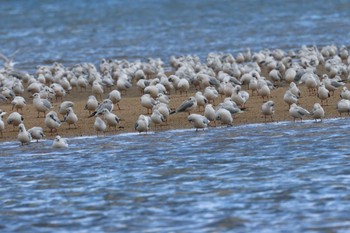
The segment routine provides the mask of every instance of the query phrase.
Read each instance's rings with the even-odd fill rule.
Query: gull
[[[16,96],[14,92],[9,88],[7,87],[3,87],[1,94],[5,96],[6,98],[11,100]]]
[[[105,108],[101,111],[100,115],[101,113],[104,117],[104,121],[105,120],[109,128],[112,127],[114,127],[116,130],[116,126],[119,124],[120,120],[118,116],[112,113],[106,108]]]
[[[262,97],[263,101],[265,100],[265,97],[268,98],[271,96],[271,91],[268,85],[269,84],[264,83],[260,83],[260,86],[258,83],[258,95]]]
[[[91,88],[92,92],[95,96],[99,96],[102,100],[102,94],[104,93],[103,86],[98,82],[100,81],[97,80],[93,81],[92,88],[92,90]]]
[[[72,107],[68,107],[66,110],[66,115],[64,117],[63,123],[64,122],[68,123],[69,127],[70,130],[70,125],[72,124],[77,128],[76,124],[78,120],[78,118],[76,114],[75,114],[73,109]]]
[[[19,124],[23,123],[24,119],[22,115],[17,112],[13,112],[8,116],[7,120],[7,124],[9,124],[13,125],[13,127],[19,126]]]
[[[3,132],[5,128],[5,125],[2,119],[3,117],[6,113],[7,112],[3,112],[1,109],[0,112],[0,129],[1,137],[3,137]]]
[[[173,111],[169,114],[172,114],[180,112],[188,112],[189,116],[191,111],[197,108],[197,101],[195,97],[191,96],[186,100],[183,101],[181,105],[176,108],[177,109]]]
[[[287,69],[284,76],[285,76],[284,78],[288,84],[289,83],[294,82],[295,78],[297,73],[295,68],[291,67]]]
[[[44,132],[42,127],[33,127],[27,131],[31,134],[32,138],[33,139],[37,140],[37,142],[44,137],[45,137]]]
[[[88,81],[84,75],[81,75],[78,77],[77,84],[80,88],[81,93],[83,88],[85,91],[88,85]]]
[[[24,98],[21,96],[17,96],[11,101],[12,107],[12,111],[15,107],[17,112],[20,108],[22,113],[23,111],[23,107],[26,106],[26,102]]]
[[[39,118],[39,113],[42,112],[43,112],[45,116],[47,110],[48,112],[52,107],[51,103],[46,99],[41,99],[39,94],[38,93],[34,93],[32,97],[33,97],[33,102],[34,106],[38,113],[37,117]]]
[[[292,93],[292,91],[288,89],[288,91],[287,89],[283,97],[284,102],[288,104],[288,109],[290,108],[291,104],[296,103],[298,103],[298,97]]]
[[[54,140],[52,146],[52,148],[68,148],[68,144],[66,139],[62,138],[58,135],[57,135]]]
[[[271,121],[273,120],[273,116],[275,112],[274,106],[274,102],[271,100],[269,101],[268,101],[264,103],[263,104],[261,108],[261,111],[265,118],[265,123],[266,121],[266,117],[269,116],[271,117]]]
[[[89,112],[89,116],[93,110],[94,112],[95,110],[98,106],[99,103],[98,102],[95,96],[94,95],[90,95],[88,98],[88,99],[85,105],[84,110],[88,110]]]
[[[290,116],[292,116],[294,120],[295,123],[296,119],[301,119],[302,122],[302,118],[307,115],[310,115],[310,112],[303,108],[299,106],[295,103],[293,103],[290,107],[289,112]]]
[[[108,99],[110,99],[111,100],[113,104],[117,104],[119,110],[121,110],[119,104],[119,103],[121,100],[121,93],[117,90],[112,90],[108,95]]]
[[[208,104],[208,102],[207,98],[203,95],[201,91],[197,91],[195,94],[195,96],[197,103],[198,108],[200,111],[200,107],[203,107],[204,110],[206,104]]]
[[[325,100],[328,106],[328,99],[330,96],[329,90],[327,89],[326,88],[323,82],[321,82],[317,91],[317,96],[321,101],[321,105],[323,105],[323,103]]]
[[[216,111],[217,110],[220,108],[223,108],[227,110],[232,114],[241,113],[243,112],[231,98],[226,98],[225,97],[224,102],[218,104]]]
[[[311,115],[315,120],[316,123],[318,118],[319,120],[320,118],[321,123],[325,115],[325,112],[321,105],[319,103],[315,103],[311,112],[310,113]]]
[[[158,93],[156,100],[157,101],[158,101],[165,104],[169,104],[170,100],[168,96],[167,95],[162,93]]]
[[[55,111],[51,111],[46,115],[44,123],[50,130],[51,135],[53,134],[53,130],[55,130],[57,133],[57,129],[60,127],[61,123],[60,119],[58,117],[56,112]]]
[[[187,119],[196,129],[197,132],[198,130],[199,129],[203,129],[208,127],[209,121],[206,117],[199,114],[192,113],[194,114],[190,114]]]
[[[18,141],[21,142],[22,145],[27,144],[29,144],[31,142],[32,138],[31,134],[28,132],[27,132],[25,127],[23,123],[20,123],[18,127],[19,128],[19,132],[17,138]]]
[[[177,90],[181,91],[180,92],[180,94],[181,96],[183,91],[184,92],[186,93],[186,97],[188,92],[188,91],[190,87],[190,85],[189,81],[185,78],[181,78],[177,84]]]
[[[151,123],[151,118],[148,116],[144,116],[146,115],[141,114],[138,118],[135,123],[135,127],[134,127],[136,131],[140,132],[138,133],[146,132],[146,135],[150,127]]]
[[[157,98],[157,96],[160,92],[161,93],[159,89],[158,90],[157,86],[153,85],[148,85],[150,86],[146,86],[143,91],[146,94],[151,94],[149,95],[153,98]]]
[[[111,100],[109,99],[104,99],[103,102],[98,105],[94,112],[89,115],[89,118],[93,116],[95,116],[101,113],[103,109],[107,109],[109,112],[113,112],[112,111],[114,107],[114,106]]]
[[[338,89],[339,87],[344,86],[344,83],[333,79],[330,79],[327,74],[323,74],[325,75],[322,75],[322,81],[324,84],[326,89],[333,94],[331,95],[334,96],[334,91]]]
[[[147,110],[147,114],[149,114],[150,110],[156,105],[156,101],[152,98],[150,94],[145,94],[141,96],[140,99],[142,107],[145,107]]]
[[[350,92],[347,87],[344,86],[340,95],[340,96],[342,99],[346,99],[350,100]]]
[[[341,117],[342,115],[342,113],[346,113],[350,114],[350,100],[344,99],[342,99],[338,101],[336,107],[336,108],[339,113]]]
[[[227,109],[223,108],[219,108],[216,112],[216,120],[219,120],[221,123],[221,125],[225,125],[232,126],[233,120],[231,113]]]
[[[273,84],[279,83],[281,82],[282,76],[279,70],[275,69],[272,69],[269,73],[269,78],[275,83]]]
[[[209,121],[209,122],[213,121],[216,126],[216,113],[215,109],[214,109],[212,104],[208,104],[205,106],[204,115]]]
[[[67,108],[75,106],[73,105],[75,104],[71,101],[65,101],[61,103],[58,109],[58,113],[59,113],[64,116],[67,114]]]
[[[252,95],[253,97],[254,93],[257,93],[258,95],[258,82],[256,77],[253,77],[250,81],[248,85],[248,89],[251,90]],[[232,95],[231,93],[230,97]]]
[[[56,102],[60,97],[62,102],[64,96],[66,95],[66,91],[65,90],[61,85],[57,83],[52,83],[54,84],[51,84],[50,88],[52,88],[55,93]]]
[[[305,83],[305,84],[309,91],[309,96],[317,94],[316,93],[316,89],[319,83],[319,80],[317,76],[312,73],[306,72],[301,78]]]
[[[289,89],[293,94],[299,98],[301,95],[301,94],[300,90],[294,82],[290,82]]]
[[[205,88],[204,91],[203,95],[207,98],[208,102],[210,102],[214,103],[214,101],[217,97],[218,99],[219,94],[217,90],[216,91],[215,87],[209,86]]]
[[[130,87],[131,89],[132,84],[129,82],[127,76],[126,78],[126,74],[124,74],[118,78],[116,85],[116,87],[118,91],[126,93],[126,92]]]
[[[245,103],[248,101],[249,97],[249,93],[245,91],[241,91],[241,87],[242,86],[239,85],[235,86],[233,92],[231,96],[231,98],[235,103],[243,108],[245,107]]]
[[[8,100],[3,94],[0,94],[0,103],[7,103],[7,99]]]
[[[159,102],[153,107],[152,111],[157,110],[161,113],[165,120],[166,122],[170,114],[170,110],[168,105],[164,103],[160,102]]]
[[[161,124],[161,123],[166,121],[165,117],[162,115],[158,109],[154,109],[150,117],[151,117],[152,123],[154,123],[156,129],[156,126]]]
[[[101,118],[97,116],[94,123],[93,127],[96,131],[98,137],[98,133],[100,132],[103,132],[104,133],[106,129],[106,124]]]

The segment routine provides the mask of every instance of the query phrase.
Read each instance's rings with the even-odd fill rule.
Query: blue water
[[[21,147],[18,142],[1,142],[0,171],[0,232],[260,232],[350,232],[350,170],[349,119],[336,119],[317,124],[312,122],[298,123],[280,123],[239,126],[211,129],[196,133],[192,130],[166,131],[147,135],[127,134],[103,137],[69,138],[69,149],[55,150],[51,148],[52,141],[44,141]],[[346,1],[231,1],[204,0],[94,1],[60,1],[0,1],[0,52],[8,56],[19,50],[14,59],[17,69],[33,72],[38,64],[52,64],[55,60],[69,66],[84,62],[99,63],[102,58],[135,60],[160,57],[168,66],[168,60],[171,55],[195,54],[204,60],[209,52],[226,52],[234,54],[250,47],[253,52],[267,48],[298,49],[303,45],[350,45],[350,3]]]
[[[138,59],[145,60],[150,57],[163,59],[167,65],[170,55],[179,55],[196,54],[204,60],[209,52],[227,52],[235,54],[249,46],[253,51],[259,51],[266,48],[271,49],[280,48],[285,50],[294,49],[300,49],[301,45],[310,45],[314,44],[321,46],[333,44],[340,45],[349,45],[350,39],[350,2],[345,0],[323,1],[250,1],[242,0],[236,1],[196,0],[190,1],[182,0],[116,1],[112,0],[96,1],[75,0],[49,1],[32,0],[24,1],[1,1],[0,14],[0,51],[8,56],[20,49],[15,58],[17,67],[32,72],[38,64],[51,64],[56,60],[68,66],[83,62],[99,63],[102,58],[120,59],[125,58],[131,61]]]
[[[350,119],[331,119],[321,123],[297,123],[287,122],[216,128],[198,132],[194,130],[178,130],[139,135],[134,133],[102,137],[72,138],[68,140],[69,149],[51,149],[51,141],[45,141],[20,147],[18,142],[1,142],[2,153],[0,167],[1,186],[0,191],[0,228],[2,232],[185,232],[348,232],[350,228],[350,148],[348,137]]]

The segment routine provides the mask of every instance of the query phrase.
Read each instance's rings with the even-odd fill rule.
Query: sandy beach
[[[63,101],[71,101],[75,103],[73,108],[79,119],[77,123],[77,129],[73,126],[69,127],[67,123],[62,123],[57,132],[51,133],[44,123],[44,118],[42,112],[39,119],[30,98],[31,94],[25,91],[23,96],[28,104],[23,108],[23,112],[19,111],[24,116],[24,123],[27,129],[37,125],[44,128],[46,139],[53,139],[56,134],[66,138],[90,135],[96,135],[96,131],[93,128],[95,117],[88,118],[89,114],[87,110],[84,109],[88,96],[92,94],[91,86],[84,90],[74,89],[64,97]],[[124,94],[122,94],[122,99],[119,103],[121,109],[115,106],[113,113],[117,115],[121,120],[117,130],[113,128],[107,129],[104,135],[109,135],[130,132],[136,132],[134,128],[135,122],[140,114],[147,114],[147,109],[141,106],[140,102],[141,92],[133,82],[133,86]],[[242,89],[249,91],[250,97],[245,106],[242,113],[234,114],[233,126],[243,124],[272,122],[268,117],[266,122],[261,112],[261,105],[266,101],[255,93],[253,95],[246,85],[242,85]],[[288,114],[289,107],[283,100],[283,96],[290,84],[283,82],[276,88],[271,90],[271,96],[269,99],[275,101],[275,113],[272,121],[293,121],[293,118]],[[158,131],[185,128],[192,128],[192,126],[187,120],[188,113],[182,112],[170,115],[167,123],[157,127],[151,125],[151,131]],[[298,105],[303,107],[310,111],[315,103],[320,103],[320,99],[315,95],[310,96],[306,87],[302,83],[299,87],[301,94]],[[339,95],[342,89],[338,89],[328,100],[328,104],[323,106],[325,113],[325,118],[332,118],[340,116],[336,109],[336,104],[340,99]],[[173,92],[167,94],[170,99],[169,108],[174,109],[190,96],[193,96],[197,90],[192,85],[186,96],[185,92],[181,94]],[[5,123],[6,127],[0,140],[3,141],[12,141],[17,139],[18,129],[11,126]],[[12,111],[12,104],[3,103],[0,108],[7,113],[3,118],[4,122]],[[61,101],[53,99],[53,110],[57,112]],[[224,96],[220,96],[214,101],[214,106],[223,101]],[[104,91],[103,98],[107,98],[108,94],[114,87]],[[321,65],[318,69],[319,76],[325,72]],[[203,114],[203,110],[198,109],[192,113]],[[261,74],[268,76],[265,69]],[[63,120],[63,116],[59,115],[59,119]],[[211,122],[211,126],[214,126],[214,122]],[[304,119],[311,119],[309,116]],[[98,101],[101,102],[101,97]]]

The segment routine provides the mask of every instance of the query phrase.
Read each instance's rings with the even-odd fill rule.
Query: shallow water
[[[45,141],[20,147],[18,142],[7,142],[1,143],[2,152],[0,170],[1,183],[0,194],[0,228],[3,232],[18,231],[45,232],[49,231],[64,232],[222,232],[235,230],[239,232],[326,232],[330,231],[345,232],[349,230],[350,198],[350,146],[348,142],[348,135],[350,119],[335,119],[316,124],[311,121],[300,123],[287,122],[216,128],[198,132],[194,130],[180,130],[152,133],[147,135],[125,134],[102,137],[69,138],[69,149],[55,150],[51,148],[51,141]]]
[[[18,68],[32,72],[38,64],[52,64],[55,60],[69,66],[79,63],[86,62],[99,63],[102,58],[120,59],[125,58],[131,61],[138,59],[145,60],[150,57],[155,58],[160,57],[167,65],[170,55],[179,55],[196,54],[204,60],[209,52],[226,52],[235,54],[249,46],[253,51],[259,51],[266,48],[271,49],[280,48],[285,50],[294,49],[300,49],[301,45],[310,45],[314,44],[321,46],[333,44],[340,45],[349,45],[350,39],[350,4],[347,0],[321,1],[271,1],[247,0],[229,1],[205,0],[183,1],[185,0],[116,1],[112,0],[94,1],[77,0],[47,1],[34,0],[22,1],[2,1],[0,11],[0,36],[1,52],[9,56],[17,50],[20,50],[15,59]]]
[[[55,150],[51,148],[51,140],[20,147],[18,142],[0,142],[0,178],[0,232],[238,232],[348,232],[350,228],[350,189],[349,147],[348,139],[350,119],[337,119],[318,124],[312,122],[260,124],[211,129],[196,133],[192,130],[181,130],[153,133],[148,135],[126,134],[104,137],[69,138],[69,149]],[[19,49],[15,59],[17,68],[32,72],[39,64],[52,64],[55,60],[68,66],[84,62],[98,64],[101,58],[126,59],[131,60],[161,57],[166,65],[171,55],[197,54],[203,61],[209,52],[237,53],[250,46],[252,52],[267,48],[298,49],[303,45],[350,45],[350,4],[345,0],[321,2],[317,1],[229,1],[204,0],[184,1],[180,0],[120,1],[48,1],[30,0],[26,1],[1,1],[0,14],[0,51],[8,56]]]

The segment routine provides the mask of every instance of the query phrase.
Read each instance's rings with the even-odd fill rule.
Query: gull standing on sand
[[[97,137],[99,132],[103,132],[103,135],[107,127],[106,124],[100,117],[96,116],[96,117],[93,127],[96,131]]]
[[[85,105],[84,110],[88,110],[89,112],[89,116],[93,110],[94,112],[95,110],[98,106],[99,103],[98,102],[95,96],[94,95],[90,95],[88,98],[88,99]]]
[[[350,112],[350,100],[344,99],[342,99],[338,101],[336,107],[336,108],[339,113],[341,117],[342,115],[342,113],[348,113],[349,116]]]
[[[56,112],[55,111],[51,111],[46,115],[44,123],[50,130],[51,135],[53,134],[53,130],[55,130],[57,133],[57,129],[60,127],[61,123],[60,119],[58,117]]]
[[[75,104],[71,101],[65,101],[61,103],[58,109],[58,113],[62,115],[63,116],[65,116],[67,113],[67,108],[75,106],[73,105]]]
[[[31,134],[28,132],[27,132],[25,127],[23,123],[21,123],[20,125],[19,123],[18,129],[19,127],[19,132],[17,138],[18,141],[21,142],[22,145],[27,144],[29,144],[31,142],[32,138]]]
[[[289,112],[290,116],[292,116],[294,120],[295,123],[296,119],[301,119],[301,122],[304,116],[310,115],[310,112],[303,108],[299,106],[295,103],[293,103],[290,107]]]
[[[107,108],[106,109],[110,112],[112,112],[112,111],[114,107],[114,106],[111,100],[109,99],[104,99],[103,102],[98,105],[94,112],[89,115],[89,118],[97,115],[101,113],[103,109]]]
[[[23,107],[26,106],[26,102],[24,98],[21,96],[16,96],[11,102],[12,106],[12,110],[14,110],[14,107],[18,113],[19,108],[23,114]]]
[[[216,124],[216,112],[212,105],[213,104],[208,104],[205,106],[204,115],[209,121],[210,122],[214,122],[215,126]]]
[[[13,125],[13,128],[17,126],[19,126],[19,124],[23,123],[24,119],[22,115],[17,112],[13,112],[8,116],[7,120],[7,124],[12,125]]]
[[[260,86],[258,83],[258,95],[262,97],[263,101],[265,100],[265,97],[268,98],[272,95],[270,94],[271,92],[269,87],[266,83],[260,82]]]
[[[321,101],[321,105],[324,105],[324,100],[328,106],[328,99],[330,96],[329,90],[325,87],[324,83],[321,82],[318,88],[317,92],[317,96]]]
[[[183,101],[181,105],[176,108],[176,110],[171,112],[170,114],[172,114],[180,112],[188,112],[189,116],[190,115],[190,111],[195,110],[197,107],[197,101],[195,97],[191,96],[186,100]]]
[[[147,109],[147,114],[150,114],[150,112],[155,105],[156,105],[156,101],[152,98],[150,94],[145,94],[140,97],[141,105],[143,107]]]
[[[325,115],[325,112],[321,105],[319,103],[315,103],[311,112],[310,113],[311,115],[315,120],[316,123],[318,118],[319,120],[320,118],[321,123]]]
[[[238,86],[235,86],[233,92],[231,96],[231,98],[235,103],[243,108],[245,107],[245,103],[248,101],[249,97],[249,93],[241,90],[241,86],[240,85],[236,85]]]
[[[52,107],[51,102],[46,99],[41,99],[39,94],[38,93],[34,93],[33,96],[33,102],[34,106],[38,113],[37,117],[39,118],[39,113],[42,112],[44,113],[45,116],[47,110],[48,112]]]
[[[196,129],[197,132],[198,130],[199,129],[203,129],[208,127],[209,121],[206,117],[199,114],[197,114],[193,113],[195,114],[190,114],[187,119]]]
[[[296,96],[299,98],[301,95],[301,94],[300,90],[294,82],[291,82],[289,86],[289,90]]]
[[[283,97],[284,102],[288,104],[288,109],[290,108],[291,104],[296,103],[298,103],[298,97],[292,93],[292,91],[288,89],[288,91],[287,89]]]
[[[102,110],[100,114],[103,114],[104,118],[105,121],[109,128],[112,127],[114,127],[116,129],[117,125],[119,124],[120,120],[118,116],[112,113],[107,109],[106,108]]]
[[[0,129],[1,137],[3,137],[3,132],[5,128],[5,122],[4,124],[2,117],[3,119],[3,117],[6,113],[7,112],[3,112],[0,108]]]
[[[216,112],[216,120],[218,120],[222,123],[220,124],[223,125],[232,126],[233,120],[231,113],[227,109],[223,108],[219,108]]]
[[[208,102],[207,98],[203,95],[201,91],[197,91],[195,94],[195,96],[197,103],[198,108],[200,111],[200,107],[203,107],[204,110],[206,104],[208,104]]]
[[[203,95],[207,98],[209,104],[210,103],[214,103],[215,99],[217,99],[219,95],[219,94],[215,87],[209,86],[205,88]]]
[[[167,121],[170,114],[170,110],[168,105],[164,103],[160,102],[159,102],[153,107],[152,111],[156,110],[157,109],[164,118],[166,122]]]
[[[139,133],[146,132],[146,135],[150,127],[151,123],[151,118],[148,116],[144,116],[146,115],[141,114],[136,121],[135,126],[135,130],[139,132]]]
[[[112,90],[108,95],[108,99],[110,99],[111,100],[113,104],[117,104],[119,110],[121,110],[120,105],[119,107],[119,103],[121,100],[121,93],[117,90]]]
[[[238,113],[242,113],[243,112],[231,98],[225,98],[223,102],[218,104],[218,105],[216,109],[217,111],[219,108],[223,108],[227,110],[231,113],[231,115]]]
[[[322,81],[324,84],[325,88],[331,92],[332,94],[333,97],[334,95],[334,91],[338,89],[339,87],[344,86],[344,83],[333,79],[330,79],[327,74],[323,74],[325,75],[322,75]]]
[[[160,124],[166,121],[166,120],[164,116],[162,115],[158,109],[154,109],[150,117],[151,117],[152,123],[154,123],[155,128],[155,130],[157,125],[162,125]]]
[[[103,87],[96,79],[94,82],[93,80],[92,89],[92,94],[94,94],[95,96],[99,96],[102,100],[102,95],[104,92]]]
[[[264,103],[263,104],[261,108],[261,111],[265,118],[265,123],[266,121],[267,116],[270,116],[271,117],[271,121],[273,121],[273,116],[275,112],[274,106],[274,102],[271,100],[269,101],[268,101]]]
[[[57,135],[54,140],[52,146],[52,148],[68,148],[68,144],[66,139],[62,138],[58,135]]]
[[[344,86],[340,95],[341,98],[344,99],[350,100],[350,92],[347,87]]]
[[[50,88],[52,88],[55,93],[55,98],[57,102],[58,98],[61,98],[61,102],[63,99],[64,96],[65,98],[66,93],[65,89],[59,84],[58,83],[55,83],[51,84]]]
[[[27,131],[31,134],[32,138],[33,139],[37,140],[37,142],[41,139],[45,137],[44,132],[42,127],[33,127]]]
[[[76,124],[78,120],[78,118],[76,114],[75,114],[73,109],[72,107],[68,107],[66,110],[66,114],[63,121],[64,122],[68,123],[69,127],[70,130],[70,125],[72,124],[77,128]]]

